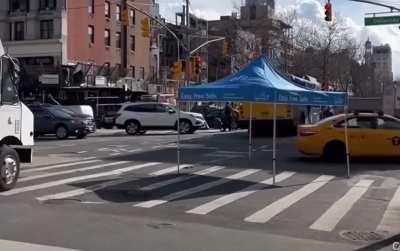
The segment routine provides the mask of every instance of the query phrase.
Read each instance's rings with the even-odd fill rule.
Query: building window
[[[145,78],[145,71],[144,67],[140,67],[140,78],[144,80]]]
[[[14,33],[14,40],[18,41],[20,40],[24,40],[25,26],[24,22],[15,22]]]
[[[135,23],[135,10],[131,9],[130,12],[130,17],[132,21],[133,26]]]
[[[88,0],[88,13],[92,15],[93,13],[94,15],[94,0]]]
[[[256,19],[256,15],[257,7],[255,5],[251,5],[253,6],[250,6],[250,20],[254,20]]]
[[[105,45],[108,46],[112,45],[111,44],[110,30],[108,29],[106,29],[105,32],[104,37],[105,41]]]
[[[121,48],[121,32],[117,32],[116,35],[116,46],[117,48]]]
[[[52,39],[53,37],[53,20],[44,20],[40,21],[40,39]]]
[[[131,36],[131,51],[135,51],[135,36]]]
[[[9,8],[10,12],[21,11],[21,12],[25,12],[29,11],[29,0],[9,0]]]
[[[56,0],[40,0],[39,5],[39,9],[42,10],[51,9],[55,9],[56,7]]]
[[[112,17],[111,16],[111,12],[110,3],[109,1],[105,1],[105,16],[108,18]]]
[[[131,77],[134,78],[135,78],[136,74],[135,73],[135,66],[131,66]]]
[[[117,21],[121,21],[121,7],[122,6],[118,5],[116,7],[116,19]]]
[[[94,36],[95,29],[94,26],[90,25],[88,27],[88,35],[90,43],[94,44],[95,37]]]

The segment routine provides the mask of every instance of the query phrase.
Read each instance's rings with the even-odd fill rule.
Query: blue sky
[[[346,18],[347,22],[358,41],[364,43],[368,37],[375,44],[383,44],[387,43],[391,45],[393,53],[393,70],[395,77],[400,79],[400,32],[399,25],[380,26],[372,27],[364,27],[364,13],[382,11],[387,11],[387,9],[376,6],[372,6],[367,4],[353,2],[346,0],[331,0],[335,15],[340,15]],[[191,12],[206,19],[218,19],[220,15],[230,15],[237,7],[241,5],[242,0],[191,0]],[[326,1],[312,0],[276,0],[276,12],[289,8],[295,8],[301,17],[321,20],[323,19],[323,6]],[[159,0],[161,14],[172,23],[175,19],[175,11],[182,11],[183,0]],[[375,2],[380,2],[400,7],[400,3],[394,3],[394,0],[380,0]]]

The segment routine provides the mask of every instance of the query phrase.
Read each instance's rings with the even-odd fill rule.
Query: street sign
[[[381,25],[396,24],[400,24],[400,16],[382,16],[380,17],[365,17],[365,26]]]

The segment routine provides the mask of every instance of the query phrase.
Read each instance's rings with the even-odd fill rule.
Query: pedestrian
[[[226,103],[224,110],[224,117],[222,130],[225,131],[228,129],[230,132],[232,129],[232,116],[233,110],[229,103]]]

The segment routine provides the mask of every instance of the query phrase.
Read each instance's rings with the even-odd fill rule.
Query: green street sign
[[[400,16],[382,16],[380,17],[365,17],[365,26],[381,25],[396,24],[400,24]]]

